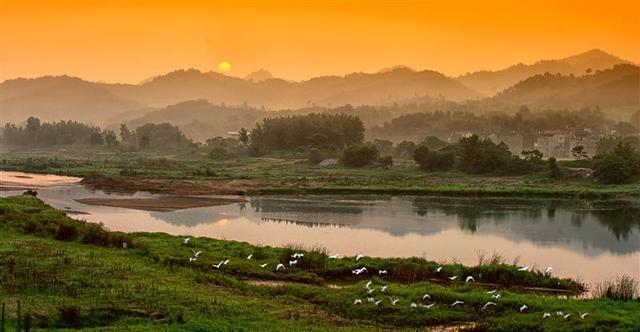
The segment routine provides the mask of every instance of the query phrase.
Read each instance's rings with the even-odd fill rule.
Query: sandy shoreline
[[[128,198],[124,199],[102,198],[89,198],[73,199],[76,201],[83,204],[134,209],[148,211],[166,212],[184,209],[201,207],[225,205],[229,204],[247,202],[241,198],[217,197],[202,197],[180,196],[160,196],[151,198]]]

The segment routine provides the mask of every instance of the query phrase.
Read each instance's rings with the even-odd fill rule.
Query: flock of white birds
[[[371,303],[376,306],[382,304],[383,300],[371,295],[377,291],[381,294],[385,294],[389,285],[381,285],[378,289],[373,285],[373,281],[369,280],[364,286],[366,303]],[[431,301],[431,294],[424,294],[421,303],[410,302],[409,305],[412,309],[420,307],[428,309],[432,308],[437,304],[434,302],[427,304],[422,303],[426,301]],[[295,266],[300,258],[304,257],[304,253],[293,253],[288,263],[290,268]],[[497,289],[485,292],[485,293],[491,296],[491,300],[499,300],[502,296]],[[231,261],[227,259],[211,265],[214,269],[220,269]],[[368,271],[365,265],[360,268],[352,270],[353,275],[366,274]],[[573,315],[570,313],[565,313],[562,311],[556,311],[556,316],[565,319],[569,319]],[[189,262],[195,262],[203,252],[193,250],[193,255],[189,258]],[[395,300],[392,296],[388,296],[389,302],[392,306],[398,305],[401,300],[397,298]],[[462,306],[466,303],[460,300],[456,300],[447,306],[451,307]],[[497,302],[488,301],[483,305],[482,310],[486,309],[491,306],[498,306]],[[526,313],[529,308],[526,304],[522,304],[519,308],[520,313]],[[286,270],[286,266],[280,263],[276,265],[275,271]],[[363,298],[356,298],[353,302],[354,305],[364,304]],[[543,319],[552,318],[551,312],[545,312],[541,315]],[[474,276],[467,276],[464,283],[475,282]],[[530,271],[530,266],[523,266],[517,270],[525,272]],[[189,245],[191,241],[190,236],[183,239],[183,245]],[[366,257],[364,254],[358,254],[355,258],[356,262]],[[579,319],[585,319],[589,313],[578,313]],[[327,257],[330,259],[336,259],[342,254],[338,253]],[[548,274],[552,272],[553,268],[548,266],[543,273]],[[385,270],[378,270],[378,275],[385,275],[389,273]],[[266,268],[270,263],[266,263],[257,265],[261,268]],[[456,280],[459,276],[455,275],[447,278],[452,281]],[[439,274],[444,267],[440,266],[434,271]],[[247,261],[252,259],[253,254],[246,256]]]

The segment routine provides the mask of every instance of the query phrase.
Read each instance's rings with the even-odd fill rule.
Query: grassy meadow
[[[401,330],[451,327],[482,331],[546,330],[569,331],[631,331],[640,328],[637,318],[640,306],[639,300],[587,299],[577,296],[583,288],[579,283],[536,271],[519,271],[517,266],[503,262],[499,256],[487,257],[476,266],[436,263],[419,258],[389,259],[343,257],[330,259],[322,248],[284,248],[258,247],[240,242],[193,237],[187,245],[182,237],[145,233],[126,234],[107,231],[96,225],[72,219],[31,196],[24,195],[0,199],[0,299],[5,307],[3,324],[9,330],[27,326],[31,329],[83,329],[89,331],[142,331],[279,330],[323,331],[380,329]],[[293,253],[303,253],[296,265],[289,265]],[[352,270],[367,266],[367,273],[354,275]],[[554,288],[557,292],[533,291],[532,288]],[[495,299],[487,292],[495,289],[502,297]],[[198,250],[202,252],[195,261],[190,261]],[[378,304],[367,302],[367,297],[374,297]],[[373,291],[368,293],[366,285],[370,280]],[[475,282],[465,282],[467,276],[474,276]],[[463,305],[451,306],[454,301],[464,301]],[[274,270],[282,262],[286,269]],[[496,303],[483,309],[488,300]],[[552,317],[541,319],[546,311]],[[363,304],[354,304],[355,299],[361,299]],[[229,259],[218,268],[211,267]]]

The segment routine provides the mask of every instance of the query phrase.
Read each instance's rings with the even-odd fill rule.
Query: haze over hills
[[[569,74],[580,75],[587,74],[587,71],[593,71],[607,69],[612,67],[617,64],[626,63],[632,63],[628,61],[607,53],[598,49],[594,49],[580,54],[556,60],[543,60],[530,65],[526,65],[521,63],[502,70],[494,71],[479,71],[471,73],[458,77],[458,80],[464,84],[488,96],[492,96],[517,83],[531,76],[547,73],[569,75]]]
[[[373,73],[354,73],[344,76],[325,76],[297,82],[274,78],[267,70],[259,70],[242,79],[213,72],[203,72],[193,69],[175,71],[146,80],[138,84],[114,84],[90,82],[67,76],[49,76],[32,79],[14,79],[0,83],[1,122],[20,122],[32,115],[48,120],[70,119],[103,125],[131,121],[137,118],[155,122],[168,121],[185,125],[186,120],[177,114],[192,110],[190,125],[203,129],[199,123],[215,125],[217,116],[230,117],[234,111],[243,119],[244,111],[252,108],[262,110],[304,109],[308,110],[334,108],[343,105],[387,105],[413,103],[444,109],[451,109],[470,99],[476,110],[516,109],[520,106],[570,108],[585,106],[609,107],[604,111],[614,113],[640,107],[638,97],[638,67],[630,64],[610,70],[614,65],[629,62],[598,50],[588,52],[558,60],[541,61],[532,65],[518,65],[496,72],[486,71],[473,73],[454,79],[435,71],[425,70],[420,71],[404,66],[396,66]],[[482,101],[480,91],[494,90],[496,86],[505,87],[505,91]],[[565,76],[550,75],[536,76],[546,72],[560,73]],[[212,119],[198,119],[198,115]],[[200,99],[209,101],[206,106]],[[591,68],[591,75],[585,72]]]

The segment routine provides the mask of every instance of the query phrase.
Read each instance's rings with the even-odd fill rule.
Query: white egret
[[[264,268],[270,263],[265,263],[263,264],[258,265],[262,268]]]
[[[374,304],[377,306],[383,301],[381,300],[377,300],[379,301],[375,301]]]
[[[493,294],[498,290],[496,289],[493,290],[485,292],[487,294]]]
[[[192,250],[194,254],[195,259],[196,258],[200,256],[199,255],[203,252],[201,251],[197,251],[197,252],[194,250]]]
[[[284,265],[285,264],[281,264],[281,263],[277,265],[276,270],[277,272],[281,267],[283,270],[286,269]]]
[[[379,270],[378,273],[379,271],[379,275],[386,274],[384,275],[388,274],[387,270]]]
[[[527,265],[528,266],[524,266],[518,269],[518,271],[528,271],[530,267]]]
[[[552,272],[553,271],[553,267],[549,266],[545,269],[544,273],[547,274]]]
[[[551,317],[551,314],[548,312],[544,312],[542,318],[545,319]]]
[[[394,307],[396,304],[397,304],[400,299],[391,299],[391,302]]]
[[[197,260],[197,258],[191,257],[189,258],[189,262],[193,262]]]
[[[372,281],[371,280],[369,281],[365,284],[365,288],[369,289],[372,284]]]
[[[412,308],[416,308],[417,306],[418,305],[414,302],[411,302],[410,307]]]
[[[385,286],[381,286],[380,289],[381,292],[385,292],[388,287],[388,285],[383,285]]]
[[[528,306],[525,304],[523,305],[519,308],[519,309],[520,312],[524,312],[527,308],[528,310]]]
[[[439,273],[439,271],[440,273],[443,267],[441,266],[437,268],[436,271],[437,272]]]
[[[355,261],[357,261],[365,257],[366,257],[366,256],[362,254],[358,254],[356,257]]]
[[[367,293],[370,294],[374,292],[376,290],[373,288],[371,288],[367,290]]]
[[[455,302],[451,304],[452,307],[458,305],[463,305],[464,303],[463,301],[457,300]]]
[[[431,299],[431,296],[429,294],[425,294],[424,296],[423,294],[422,300],[424,300],[428,298],[429,299]]]
[[[184,245],[188,245],[190,243],[191,239],[192,238],[188,237],[183,239],[183,243]]]
[[[367,297],[367,302],[372,303],[375,301],[375,298],[371,297]]]
[[[581,319],[585,319],[585,317],[589,314],[587,313],[579,313]]]
[[[424,308],[430,309],[436,304],[434,303],[427,305],[422,305],[421,303],[421,306],[426,307]]]
[[[226,265],[231,261],[228,259],[227,259],[223,261],[223,264]]]
[[[486,309],[487,307],[492,305],[495,306],[496,306],[496,303],[490,301],[486,303],[482,308],[482,309]]]
[[[473,276],[468,276],[465,281],[465,283],[469,282],[470,281],[475,282],[475,278],[474,280]]]
[[[217,264],[212,264],[212,267],[214,267],[218,269],[222,266],[224,262],[222,261]]]
[[[458,278],[458,276],[452,276],[454,277],[450,277],[448,278],[452,281]]]
[[[571,315],[571,313],[565,315],[564,314],[563,319],[568,319]]]
[[[289,261],[289,266],[292,266],[298,263],[298,260],[296,259],[297,260]]]
[[[341,254],[339,253],[335,253],[337,254],[327,257],[330,259],[337,259]]]
[[[561,311],[556,311],[556,316],[564,316],[564,313]]]
[[[247,256],[247,260],[251,260],[253,256],[253,254],[251,254]]]
[[[498,299],[501,298],[501,294],[497,293],[499,294],[496,294],[492,295],[493,300],[494,299]]]
[[[362,304],[362,300],[360,298],[356,298],[354,301],[354,305],[357,304]]]

